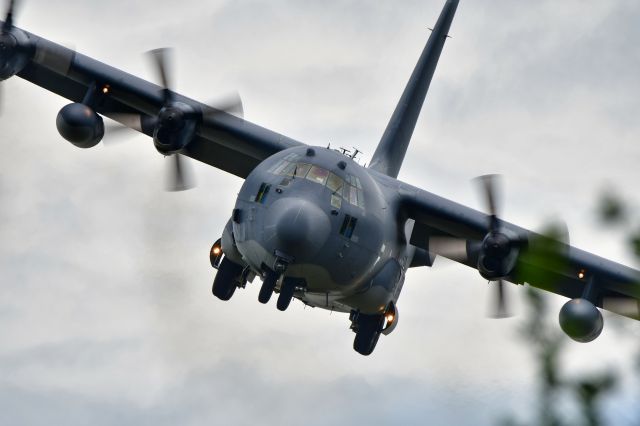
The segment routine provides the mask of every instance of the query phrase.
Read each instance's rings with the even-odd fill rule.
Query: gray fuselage
[[[355,310],[367,313],[384,312],[390,302],[396,303],[404,278],[404,273],[412,260],[414,249],[407,244],[407,226],[398,227],[397,213],[389,199],[394,194],[385,194],[386,188],[378,183],[368,170],[340,152],[325,148],[296,147],[285,150],[268,158],[247,177],[238,195],[231,224],[232,238],[223,239],[223,250],[229,256],[248,265],[255,274],[262,275],[266,268],[272,269],[279,259],[287,259],[287,268],[283,276],[302,279],[306,284],[303,290],[296,292],[296,297],[309,305],[345,312]],[[228,241],[233,241],[235,246],[230,248]]]

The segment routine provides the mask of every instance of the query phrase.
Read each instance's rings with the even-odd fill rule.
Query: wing
[[[504,278],[512,283],[521,284],[526,283],[538,288],[571,298],[587,297],[598,306],[616,313],[639,319],[640,281],[640,271],[622,265],[576,248],[556,239],[527,230],[500,219],[500,228],[515,240],[523,243],[517,254],[514,266]],[[466,256],[452,259],[478,269],[478,260],[482,246],[481,242],[490,230],[490,217],[486,214],[448,200],[428,192],[397,181],[393,184],[391,179],[386,178],[386,186],[395,186],[401,217],[416,220],[410,243],[436,254],[430,243],[442,237],[465,240]]]
[[[30,50],[27,63],[17,75],[22,78],[74,102],[82,102],[91,87],[108,87],[108,93],[94,106],[97,113],[116,119],[122,114],[139,114],[141,123],[132,126],[129,120],[120,122],[150,136],[154,129],[144,125],[146,118],[154,117],[162,107],[164,98],[163,88],[35,35],[24,31],[29,40]],[[261,162],[272,154],[301,143],[231,115],[221,112],[214,115],[205,115],[196,132],[196,136],[186,147],[183,153],[195,159],[238,176],[244,178]],[[175,93],[174,99],[204,111],[211,108],[196,101]]]

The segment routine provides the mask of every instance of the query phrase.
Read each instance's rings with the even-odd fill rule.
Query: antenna
[[[346,148],[342,147],[340,147],[339,150],[342,154],[348,157],[354,158],[350,156],[351,152],[351,151]]]

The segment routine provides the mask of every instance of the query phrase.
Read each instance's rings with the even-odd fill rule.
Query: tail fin
[[[449,31],[459,0],[447,0],[440,15],[435,27],[432,32],[396,108],[378,145],[370,164],[370,168],[395,178],[398,174],[424,101],[439,58]]]

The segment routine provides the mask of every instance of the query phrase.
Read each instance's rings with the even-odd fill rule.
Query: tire
[[[233,295],[237,287],[236,282],[237,278],[241,274],[243,269],[241,265],[236,264],[225,257],[221,262],[213,283],[212,290],[213,295],[224,301],[229,300]]]
[[[259,294],[258,299],[260,303],[265,304],[269,301],[272,295],[275,288],[276,283],[278,279],[278,275],[272,271],[268,271],[261,287]]]
[[[293,297],[295,291],[296,285],[296,281],[285,278],[284,282],[283,282],[277,302],[277,309],[281,311],[285,311],[288,307]]]
[[[371,354],[375,348],[381,333],[380,330],[382,323],[382,316],[378,315],[370,315],[360,314],[358,321],[358,329],[354,341],[353,347],[355,351],[365,356],[367,356]]]

